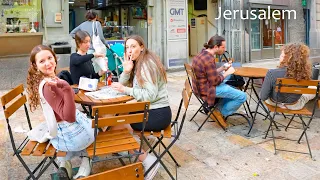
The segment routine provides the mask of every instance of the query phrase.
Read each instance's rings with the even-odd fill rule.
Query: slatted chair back
[[[319,92],[320,86],[320,80],[304,80],[296,81],[295,79],[283,78],[277,78],[277,80],[275,90],[277,93],[277,97],[278,97],[280,93],[302,94],[313,94],[317,95],[315,97],[316,101],[315,102],[313,111],[315,110],[316,106],[317,103],[319,108],[320,108]],[[313,88],[311,88],[307,86],[315,87]]]
[[[194,91],[199,92],[200,92],[199,90],[199,86],[197,80],[196,75],[192,66],[186,63],[184,64],[188,79],[189,83],[193,93],[200,102],[202,105],[204,102],[204,100]],[[194,81],[197,84],[193,84]]]
[[[24,88],[22,84],[20,84],[8,92],[4,94],[1,98],[1,103],[3,107],[5,118],[6,118],[7,126],[14,154],[19,160],[29,174],[28,180],[30,178],[35,179],[39,179],[43,172],[53,163],[57,169],[58,165],[54,161],[56,157],[62,157],[66,156],[66,152],[57,151],[49,142],[39,143],[38,142],[29,140],[27,136],[20,145],[16,146],[16,142],[14,138],[10,121],[12,121],[12,115],[17,112],[23,105],[27,121],[30,131],[32,128],[28,111],[26,104],[27,100],[26,95],[23,94]],[[32,171],[21,156],[44,156],[43,160],[39,163],[37,167]],[[46,162],[49,157],[51,161]],[[35,172],[38,172],[38,175],[36,176]]]
[[[143,171],[143,167],[141,162],[139,162],[137,163],[131,164],[121,167],[110,170],[96,174],[86,177],[80,179],[82,180],[104,180],[108,179],[121,180],[143,180],[144,178]]]
[[[18,150],[17,149],[14,142],[14,139],[11,127],[9,118],[18,110],[23,106],[24,106],[24,110],[26,115],[26,119],[28,123],[29,129],[31,130],[32,128],[28,112],[26,104],[25,104],[27,101],[26,95],[23,94],[24,89],[23,84],[20,84],[13,89],[6,93],[1,97],[1,101],[3,108],[5,117],[7,122],[7,126],[14,151]]]
[[[115,104],[116,105],[94,106],[92,109],[92,116],[96,117],[92,120],[92,126],[93,128],[97,125],[98,128],[109,126],[113,126],[126,124],[137,123],[143,122],[148,120],[147,119],[148,111],[150,106],[150,102],[134,102],[136,103]]]
[[[109,131],[98,133],[98,128],[101,128],[109,126],[114,126],[135,123],[143,123],[142,130],[139,135],[142,137],[144,136],[144,129],[146,122],[148,118],[148,113],[150,105],[150,102],[135,102],[133,103],[117,104],[100,106],[96,106],[92,107],[92,115],[94,118],[92,121],[92,126],[94,129],[94,134],[95,140],[93,144],[86,149],[90,157],[92,156],[94,159],[96,156],[112,153],[117,153],[122,151],[126,151],[130,150],[139,149],[139,153],[141,153],[141,144],[139,145],[133,137],[128,130],[113,131]]]
[[[186,63],[184,64],[188,79],[188,80],[190,84],[191,86],[192,84],[192,79],[196,79],[196,77],[193,70],[192,66]]]

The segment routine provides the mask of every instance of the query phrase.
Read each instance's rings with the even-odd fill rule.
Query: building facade
[[[311,56],[316,57],[320,55],[319,46],[319,18],[320,14],[319,9],[319,3],[315,1],[306,1],[306,5],[301,2],[303,1],[291,0],[286,1],[284,0],[218,0],[218,7],[221,7],[221,11],[231,10],[231,12],[239,11],[239,14],[230,19],[222,18],[218,19],[219,34],[225,37],[227,41],[227,48],[234,58],[240,60],[243,62],[251,62],[257,60],[261,60],[278,58],[280,54],[280,48],[285,44],[292,42],[303,42],[310,46],[311,50]],[[262,16],[265,12],[266,17]]]

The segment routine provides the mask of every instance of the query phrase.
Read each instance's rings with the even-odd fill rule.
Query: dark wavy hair
[[[89,21],[90,21],[96,18],[97,17],[97,13],[92,11],[93,10],[88,10],[85,16],[85,18]]]
[[[137,80],[139,85],[142,86],[144,85],[144,81],[141,75],[142,70],[144,70],[143,65],[146,65],[147,70],[150,72],[150,75],[153,83],[156,83],[157,77],[157,76],[161,76],[159,77],[166,82],[167,82],[167,78],[165,69],[158,56],[154,55],[156,54],[154,53],[149,50],[148,50],[142,37],[138,35],[133,35],[131,36],[130,36],[126,39],[125,44],[129,39],[133,39],[137,41],[140,46],[143,45],[144,49],[140,54],[134,63],[134,66],[132,70],[130,75],[129,84],[132,85],[134,74],[135,72],[136,74]],[[154,63],[157,67],[155,70],[154,65]],[[126,45],[125,47],[125,53],[126,51]]]
[[[29,102],[30,110],[33,111],[37,108],[40,103],[39,89],[39,85],[40,83],[44,78],[44,74],[40,71],[37,70],[36,60],[35,56],[41,51],[43,50],[47,50],[50,51],[54,58],[57,65],[57,59],[55,54],[52,50],[52,49],[46,46],[42,45],[38,45],[34,47],[31,52],[29,62],[29,66],[27,78],[27,90]]]
[[[286,76],[287,78],[291,78],[294,79],[298,81],[303,80],[310,80],[311,78],[312,71],[311,67],[311,63],[309,59],[309,54],[310,52],[309,47],[302,43],[294,43],[283,46],[281,49],[284,54],[284,58],[282,62],[280,63],[279,67],[287,67]]]
[[[90,37],[90,34],[88,32],[79,30],[80,31],[77,31],[75,35],[76,49],[77,51],[79,48],[81,43],[83,43],[83,41],[84,41],[86,37]]]
[[[209,49],[207,48],[211,49],[215,47],[213,46],[217,46],[219,47],[221,46],[223,41],[225,41],[225,39],[223,37],[216,35],[214,36],[213,36],[210,38],[208,42],[204,43],[204,45],[202,45],[206,48],[204,49]]]

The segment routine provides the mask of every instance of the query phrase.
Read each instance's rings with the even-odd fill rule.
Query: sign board
[[[61,23],[62,21],[62,13],[55,13],[55,22],[57,23]]]
[[[186,39],[187,37],[187,18],[188,14],[186,6],[186,0],[168,0],[167,3],[167,7],[168,35],[168,39],[172,40],[181,39]]]
[[[188,22],[187,18],[188,16],[187,4],[187,0],[166,0],[167,28],[167,65],[169,69],[172,68],[183,67],[184,63],[186,63],[188,59]]]

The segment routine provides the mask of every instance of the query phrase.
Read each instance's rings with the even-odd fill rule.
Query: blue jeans
[[[246,101],[247,97],[246,93],[237,89],[233,88],[233,87],[228,85],[224,83],[222,83],[216,87],[216,97],[221,99],[218,105],[218,108],[224,117],[228,116],[237,111],[240,106]]]

